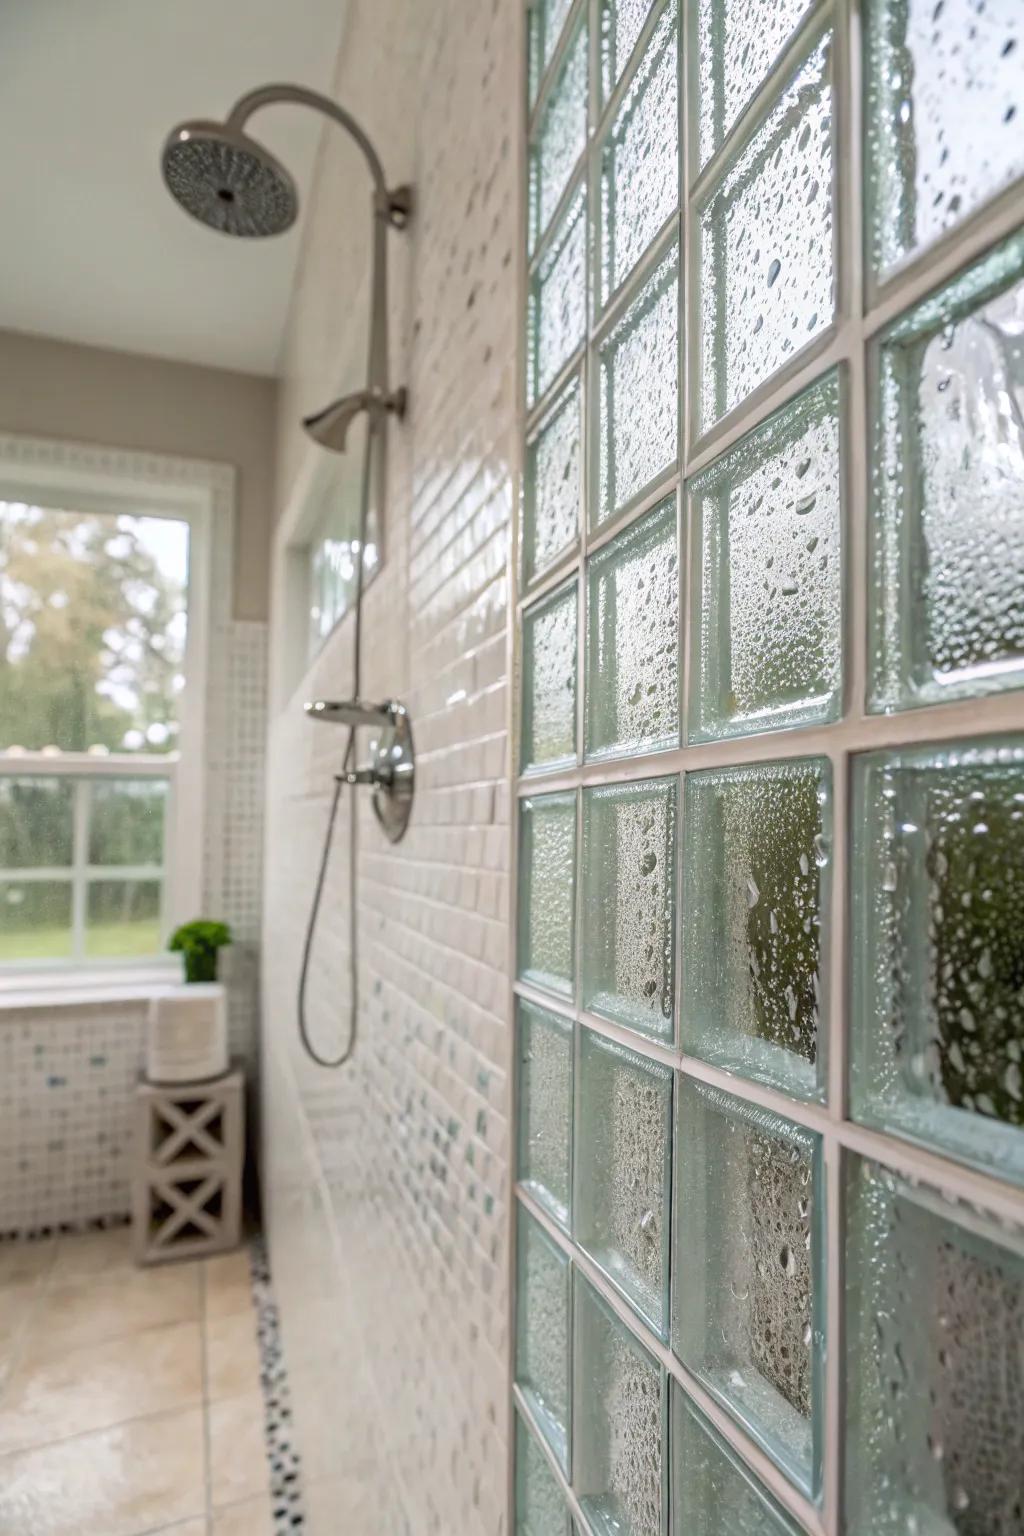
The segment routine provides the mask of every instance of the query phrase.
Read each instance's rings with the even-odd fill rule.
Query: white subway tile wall
[[[343,735],[303,720],[301,698],[350,691],[352,622],[344,619],[293,696],[273,706],[270,730],[264,969],[264,1205],[311,1530],[321,1536],[491,1536],[507,1530],[508,1338],[508,970],[509,754],[507,728],[507,573],[516,433],[518,8],[511,4],[365,0],[351,7],[334,89],[372,135],[391,179],[413,182],[416,212],[407,236],[392,237],[393,381],[409,386],[409,415],[392,433],[383,563],[365,599],[364,695],[401,698],[411,709],[417,756],[416,806],[404,841],[386,844],[365,798],[359,801],[360,1034],[352,1063],[333,1075],[304,1061],[296,1044],[295,997],[301,949]],[[363,296],[339,304],[339,273],[365,274],[362,172],[342,136],[325,138],[286,342],[281,409],[282,501],[305,462],[298,417],[322,397],[361,384]],[[338,1050],[347,1030],[349,808],[342,804],[312,959],[308,1001],[311,1032],[321,1050]]]

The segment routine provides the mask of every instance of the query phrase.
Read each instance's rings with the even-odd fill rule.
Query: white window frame
[[[204,889],[204,848],[208,814],[207,764],[210,759],[209,731],[217,725],[210,708],[211,654],[215,593],[218,610],[230,615],[234,471],[227,466],[58,441],[0,435],[0,499],[64,510],[173,519],[189,525],[188,621],[183,669],[188,683],[182,693],[178,750],[169,754],[0,752],[0,775],[10,777],[64,776],[76,781],[140,777],[168,778],[170,787],[165,815],[162,920],[165,933],[201,912]],[[138,958],[14,963],[0,966],[0,992],[87,988],[143,972],[159,980],[173,979],[181,972],[178,958],[169,954],[142,961]]]

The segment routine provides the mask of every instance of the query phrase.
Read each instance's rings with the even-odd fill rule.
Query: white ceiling
[[[186,117],[223,117],[237,95],[271,80],[291,81],[329,91],[347,0],[0,0],[0,326],[119,349],[266,374],[275,372],[300,239],[301,222],[282,237],[244,243],[213,234],[181,213],[162,187],[159,153],[167,130]],[[302,194],[308,187],[322,120],[302,109],[281,106],[262,111],[252,126],[294,173]]]

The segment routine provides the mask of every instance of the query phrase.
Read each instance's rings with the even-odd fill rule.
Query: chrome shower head
[[[345,452],[349,428],[356,417],[366,410],[374,419],[387,411],[401,418],[405,413],[407,393],[404,387],[388,393],[373,389],[357,391],[337,399],[320,411],[303,418],[302,425],[307,434],[323,448],[340,453]]]
[[[168,190],[186,212],[215,231],[244,238],[264,237],[284,232],[294,223],[298,210],[298,195],[290,174],[264,146],[233,125],[197,120],[178,125],[166,139],[162,157],[162,170]]]
[[[380,727],[394,720],[397,716],[406,714],[403,707],[392,700],[377,705],[356,698],[342,701],[326,700],[307,701],[303,706],[307,717],[330,723],[343,725],[353,728],[368,726]]]

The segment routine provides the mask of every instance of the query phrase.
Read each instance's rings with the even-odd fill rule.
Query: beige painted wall
[[[0,430],[231,463],[238,472],[238,514],[235,536],[234,617],[241,619],[266,619],[268,607],[269,540],[272,520],[277,387],[273,379],[74,344],[46,337],[0,330]]]

